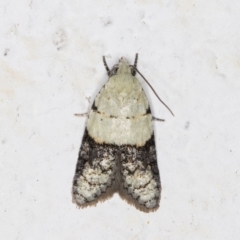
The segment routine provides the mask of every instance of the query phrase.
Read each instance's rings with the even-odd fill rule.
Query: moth
[[[83,208],[94,205],[109,198],[117,191],[122,199],[144,212],[150,212],[158,209],[161,195],[161,184],[157,160],[153,126],[152,122],[153,118],[151,112],[148,100],[138,79],[135,77],[136,71],[142,76],[137,69],[138,54],[136,54],[134,65],[129,65],[128,61],[124,58],[120,59],[118,64],[114,65],[111,70],[108,67],[104,56],[103,61],[109,77],[109,79],[100,91],[97,96],[88,115],[88,118],[80,149],[73,181],[72,193],[73,201],[78,207]],[[171,111],[162,101],[158,96],[157,96],[162,103]]]

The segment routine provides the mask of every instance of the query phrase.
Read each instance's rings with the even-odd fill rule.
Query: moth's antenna
[[[138,57],[138,53],[136,53],[134,64],[134,67],[137,68]]]
[[[108,74],[109,77],[110,75],[110,70],[106,62],[105,56],[103,56],[103,62],[105,67]]]
[[[135,70],[137,67],[138,57],[138,53],[136,53],[135,57],[134,66],[133,64],[134,68],[133,67],[131,72],[134,77],[136,74],[136,70]]]
[[[129,65],[130,67],[134,68],[135,71],[139,73],[141,77],[142,77],[152,90],[161,103],[170,111],[170,113],[174,116],[173,112],[171,110],[160,98],[154,89],[151,85],[146,79],[139,71],[134,65]]]

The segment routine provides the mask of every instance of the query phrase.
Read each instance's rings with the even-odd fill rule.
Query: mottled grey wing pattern
[[[129,203],[141,211],[148,212],[156,210],[159,206],[161,187],[159,173],[156,159],[156,153],[154,141],[154,136],[142,147],[131,146],[129,145],[120,146],[105,144],[97,144],[88,134],[86,129],[85,131],[80,150],[73,183],[73,200],[78,206],[82,208],[93,205],[110,197],[116,192],[119,192],[120,196]]]
[[[127,200],[131,204],[140,210],[145,212],[154,211],[159,207],[160,196],[161,192],[161,186],[158,167],[157,162],[154,137],[153,135],[150,140],[142,147],[130,146],[121,146],[121,172],[122,178],[120,190],[120,196]]]
[[[78,206],[82,208],[87,206],[94,205],[99,201],[104,200],[109,197],[111,197],[116,190],[115,176],[117,171],[116,164],[116,146],[107,145],[101,144],[97,144],[88,134],[87,129],[86,129],[83,137],[82,144],[80,150],[73,182],[73,186],[72,190],[73,200]]]

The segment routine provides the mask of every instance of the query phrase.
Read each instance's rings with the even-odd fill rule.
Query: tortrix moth
[[[110,197],[116,192],[126,201],[140,210],[144,212],[149,212],[158,210],[161,193],[161,184],[157,160],[155,145],[154,132],[152,122],[153,118],[151,112],[148,100],[144,92],[140,83],[136,77],[138,55],[136,54],[134,65],[130,65],[125,58],[121,58],[118,62],[110,71],[103,56],[103,59],[109,78],[107,82],[98,94],[93,104],[89,114],[79,153],[72,189],[73,202],[81,208],[94,205]]]

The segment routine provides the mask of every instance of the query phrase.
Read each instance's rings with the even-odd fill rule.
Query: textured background
[[[240,212],[240,124],[240,79],[240,1],[199,0],[163,1],[165,0],[107,1],[102,0],[96,1],[42,1],[30,0],[16,1],[2,0],[0,20],[0,194],[0,239],[36,240],[123,239],[195,239],[239,239]],[[95,96],[107,79],[106,73],[102,63],[102,55],[106,55],[110,67],[123,55],[133,63],[135,52],[139,53],[139,69],[150,82],[161,97],[176,114],[173,118],[139,77],[148,96],[155,117],[164,118],[166,123],[155,122],[157,151],[163,189],[160,209],[156,212],[148,214],[140,212],[120,199],[118,195],[95,207],[79,210],[71,201],[71,185],[86,118],[75,117],[74,113],[87,112]]]

